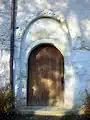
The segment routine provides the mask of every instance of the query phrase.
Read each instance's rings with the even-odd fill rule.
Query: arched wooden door
[[[48,45],[48,44],[46,45],[41,45],[34,49],[31,53],[29,57],[28,72],[28,103],[29,105],[42,106],[46,106],[51,105],[53,106],[62,104],[64,100],[64,60],[62,55],[58,49],[52,45]]]

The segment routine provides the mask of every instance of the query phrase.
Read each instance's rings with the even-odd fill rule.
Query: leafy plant
[[[12,92],[10,91],[0,91],[0,113],[7,113],[11,111],[12,105]]]
[[[86,92],[86,99],[85,106],[85,110],[84,111],[85,115],[89,115],[90,117],[90,93],[89,95],[87,89]]]

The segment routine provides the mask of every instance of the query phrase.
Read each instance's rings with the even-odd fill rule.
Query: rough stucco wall
[[[87,90],[90,91],[90,86],[89,88],[90,80],[90,74],[89,76],[90,68],[90,46],[90,1],[88,0],[83,0],[85,1],[79,0],[58,0],[60,1],[52,0],[26,0],[18,0],[17,3],[17,7],[16,26],[16,30],[15,47],[14,45],[15,49],[14,61],[18,61],[19,57],[21,36],[22,36],[23,31],[26,27],[32,18],[34,16],[39,13],[39,11],[47,9],[54,11],[60,11],[64,14],[65,18],[68,22],[69,29],[72,41],[72,48],[71,59],[74,70],[76,74],[76,81],[79,81],[74,84],[74,104],[78,104],[78,105],[82,103],[84,98],[85,98],[85,89],[89,89]],[[15,73],[16,71],[18,74],[19,68],[20,67],[18,67],[20,63],[17,62],[15,65]],[[14,76],[16,77],[18,77],[19,76]],[[13,74],[15,75],[17,73]]]
[[[10,53],[10,25],[11,13],[10,0],[6,1],[8,0],[0,0],[0,89],[6,87],[10,81],[9,77],[10,73],[9,65]]]
[[[72,40],[72,51],[71,58],[70,58],[76,74],[76,80],[79,81],[74,84],[75,89],[74,94],[74,103],[79,105],[80,104],[82,103],[86,95],[85,94],[85,89],[88,89],[88,92],[90,92],[90,85],[89,87],[90,81],[90,56],[90,1],[88,0],[83,0],[85,1],[79,0],[58,0],[60,1],[52,0],[26,0],[18,0],[17,3],[17,8],[16,25],[16,29],[15,46],[14,63],[19,60],[20,44],[21,38],[23,30],[24,30],[32,17],[39,13],[39,11],[47,9],[55,11],[59,11],[63,13],[65,17],[68,22],[70,33]],[[10,31],[11,7],[11,0],[1,0],[0,3],[0,88],[1,88],[7,85],[9,82],[10,68],[9,70],[10,51]],[[20,66],[18,65],[21,63],[17,62],[14,67],[15,68],[14,75],[16,76],[13,76],[19,78],[18,74]],[[17,77],[16,75],[17,73]]]

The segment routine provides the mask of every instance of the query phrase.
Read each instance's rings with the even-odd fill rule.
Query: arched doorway
[[[32,51],[29,57],[28,62],[28,95],[28,105],[43,106],[50,106],[48,105],[54,106],[58,105],[63,104],[64,100],[64,59],[61,53],[57,48],[52,45],[48,44],[44,44],[40,45],[34,49]]]

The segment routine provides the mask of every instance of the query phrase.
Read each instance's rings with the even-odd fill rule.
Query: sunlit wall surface
[[[17,3],[17,7],[16,26],[15,44],[14,65],[14,72],[15,78],[14,76],[15,86],[16,96],[22,95],[21,96],[21,97],[26,96],[27,92],[27,68],[28,64],[27,59],[29,55],[31,50],[36,46],[42,43],[51,43],[55,45],[60,51],[64,57],[64,68],[65,90],[64,97],[65,103],[65,107],[69,108],[68,107],[72,108],[75,106],[80,107],[80,105],[82,105],[84,100],[86,96],[85,89],[89,90],[90,75],[89,74],[90,56],[89,52],[90,48],[89,32],[90,7],[89,9],[90,2],[86,0],[82,2],[81,0],[62,0],[58,1],[54,0],[32,0],[34,1],[29,0],[25,1],[26,0],[19,0]],[[41,16],[51,16],[53,19],[50,18],[36,19]],[[63,23],[58,23],[55,19],[60,20]],[[25,99],[23,101],[25,104]]]
[[[10,0],[8,0],[8,2],[5,0],[0,0],[0,90],[4,90],[9,88],[10,86],[10,70],[9,66],[10,54],[10,28],[11,24],[10,26],[11,20],[11,4]]]
[[[20,102],[21,103],[17,102],[18,104],[22,103],[22,106],[26,105],[27,93],[27,75],[28,57],[33,47],[37,46],[42,43],[52,43],[62,54],[64,58],[64,64],[65,94],[64,92],[65,105],[66,107],[70,106],[70,108],[76,107],[80,107],[83,103],[86,97],[86,91],[85,93],[86,88],[89,94],[90,90],[90,85],[89,87],[90,81],[90,47],[90,1],[88,0],[32,0],[17,0],[16,3],[16,19],[15,34],[15,38],[14,51],[15,49],[14,58],[14,82],[15,86],[14,89],[16,97]],[[0,3],[0,58],[0,84],[1,84],[0,88],[4,87],[5,86],[9,83],[9,76],[10,74],[9,69],[10,47],[10,15],[11,15],[10,11],[10,7],[11,1],[1,0]],[[51,18],[50,18],[36,19],[40,16],[51,16]],[[58,18],[59,22],[56,22]],[[56,18],[54,19],[50,19],[52,18]]]

